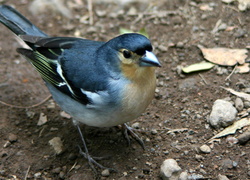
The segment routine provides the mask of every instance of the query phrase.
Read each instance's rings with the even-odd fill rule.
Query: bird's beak
[[[141,57],[139,61],[139,65],[143,67],[148,67],[152,66],[157,67],[161,67],[161,65],[157,58],[154,54],[154,53],[147,51],[146,51],[145,55]]]

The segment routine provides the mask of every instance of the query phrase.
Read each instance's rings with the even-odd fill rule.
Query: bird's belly
[[[91,107],[82,104],[74,100],[70,97],[62,93],[54,87],[48,84],[47,85],[54,99],[61,108],[63,110],[72,116],[74,120],[89,126],[100,127],[109,127],[119,125],[135,119],[143,112],[144,112],[147,107],[151,101],[154,95],[155,87],[155,79],[152,80],[142,86],[138,86],[137,84],[127,84],[123,93],[123,101],[119,104],[111,104],[113,105],[108,104],[100,106],[95,107]]]
[[[97,107],[90,107],[82,104],[74,100],[70,97],[62,93],[54,87],[48,84],[47,85],[48,87],[53,97],[53,98],[61,108],[64,111],[71,115],[75,122],[76,121],[85,124],[89,126],[100,127],[109,127],[119,125],[136,118],[137,116],[131,114],[127,115],[122,112],[122,108],[119,104],[113,105],[105,105]]]

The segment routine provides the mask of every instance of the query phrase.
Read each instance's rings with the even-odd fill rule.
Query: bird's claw
[[[125,123],[124,123],[122,127],[125,129],[124,132],[125,137],[127,140],[129,145],[131,144],[130,141],[129,135],[127,134],[129,134],[139,143],[141,147],[145,150],[145,146],[143,141],[135,132],[134,133],[135,129],[129,126]]]
[[[96,169],[94,165],[95,165],[101,169],[107,169],[111,172],[116,172],[116,170],[112,168],[108,168],[102,165],[95,160],[102,160],[107,158],[105,157],[93,157],[89,155],[89,153],[82,152],[84,151],[79,147],[81,146],[78,146],[79,150],[79,153],[84,156],[84,159],[85,157],[88,161],[88,163],[91,168],[95,173],[96,174],[98,174]]]

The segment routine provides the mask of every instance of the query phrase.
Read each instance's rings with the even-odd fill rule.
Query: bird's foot
[[[93,157],[90,155],[88,154],[90,153],[83,152],[83,151],[80,147],[79,145],[79,151],[81,155],[83,155],[84,158],[88,160],[88,163],[91,168],[96,175],[98,174],[98,173],[95,167],[96,166],[101,169],[108,169],[110,173],[111,172],[116,172],[116,170],[112,168],[108,168],[104,166],[97,162],[97,160],[102,160],[107,158],[105,157]]]
[[[105,157],[93,157],[89,154],[88,149],[86,145],[86,143],[80,128],[79,125],[76,125],[82,141],[84,149],[84,152],[80,146],[77,147],[79,147],[79,151],[82,156],[89,161],[88,162],[88,163],[91,168],[97,177],[98,173],[95,167],[96,165],[99,168],[104,169],[108,169],[110,173],[111,172],[116,172],[116,170],[112,168],[108,168],[104,166],[97,162],[97,160],[102,160],[107,158]]]
[[[131,144],[130,141],[129,134],[139,143],[144,150],[145,150],[145,146],[143,141],[135,132],[134,133],[135,129],[129,126],[125,123],[121,126],[124,128],[124,133],[125,137],[127,140],[129,145]]]

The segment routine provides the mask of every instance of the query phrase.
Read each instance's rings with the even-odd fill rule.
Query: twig
[[[44,103],[49,99],[51,98],[51,95],[49,95],[49,96],[45,98],[45,99],[38,103],[30,106],[25,106],[27,107],[23,106],[20,106],[9,104],[0,100],[0,103],[7,106],[14,108],[24,109],[33,108],[39,106]]]
[[[39,137],[38,135],[39,139],[41,137],[43,132],[45,128],[44,126],[40,132],[39,133]]]
[[[229,6],[226,6],[226,7],[231,9],[237,12],[240,12],[237,8]]]
[[[230,80],[230,78],[235,71],[237,67],[237,65],[236,65],[233,70],[225,80],[226,82],[229,78]]]
[[[208,84],[204,77],[199,73],[199,75],[206,85],[208,85]]]
[[[74,169],[77,164],[77,162],[75,162],[73,166],[70,168],[69,172],[70,172]]]
[[[29,166],[25,175],[25,176],[24,180],[27,180],[30,169],[31,166]]]

